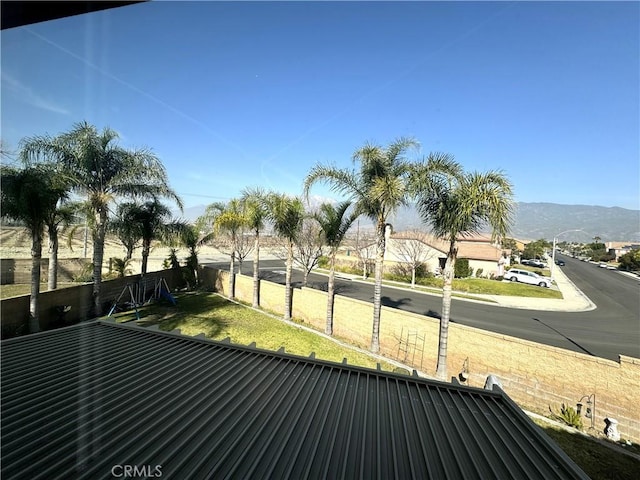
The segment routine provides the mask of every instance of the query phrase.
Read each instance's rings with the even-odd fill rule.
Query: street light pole
[[[553,239],[552,259],[550,273],[551,280],[555,279],[554,278],[555,261],[556,249],[557,237],[566,233],[572,232],[583,231],[582,229],[574,229],[565,231],[562,232],[557,234]]]

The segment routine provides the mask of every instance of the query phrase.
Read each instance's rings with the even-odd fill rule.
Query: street
[[[451,321],[473,327],[617,361],[619,354],[640,358],[640,290],[637,278],[633,278],[574,259],[562,255],[567,265],[561,268],[567,275],[597,306],[595,310],[583,312],[564,312],[528,310],[508,308],[454,298],[452,302]],[[386,306],[438,318],[441,311],[441,296],[421,293],[409,289],[382,286],[382,303]],[[336,294],[370,302],[373,300],[373,284],[336,278]],[[260,277],[265,280],[284,284],[284,263],[279,260],[262,260],[260,264]],[[308,287],[326,290],[327,276],[313,273],[309,275]],[[301,285],[303,275],[301,271],[294,269],[292,281],[295,287]],[[242,268],[243,275],[252,275],[253,263],[245,261]],[[207,264],[213,267],[228,270],[228,261]]]

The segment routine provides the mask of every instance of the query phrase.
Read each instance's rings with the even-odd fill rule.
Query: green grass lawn
[[[166,303],[153,304],[139,309],[141,318],[137,323],[144,326],[157,324],[161,330],[170,331],[179,328],[182,334],[193,336],[203,333],[208,339],[221,340],[229,336],[232,343],[248,345],[255,341],[257,348],[272,350],[277,350],[284,345],[286,353],[303,356],[309,356],[311,352],[315,352],[316,358],[340,363],[346,357],[349,364],[375,369],[379,361],[383,370],[409,374],[408,370],[398,368],[390,363],[381,361],[372,356],[336,342],[240,304],[233,303],[214,293],[194,292],[177,296],[178,306],[174,307]],[[134,311],[114,314],[116,322],[125,322],[137,319]]]
[[[563,429],[539,420],[532,420],[542,428],[549,437],[557,443],[560,447],[575,463],[579,465],[588,476],[594,480],[635,480],[639,478],[640,466],[640,460],[624,454],[602,445],[596,441],[578,434],[569,432]],[[638,455],[637,446],[631,449]]]
[[[456,297],[486,300],[479,297],[473,297],[473,294],[482,295],[495,295],[528,297],[539,298],[562,299],[562,293],[558,290],[530,285],[517,282],[506,282],[487,279],[475,278],[453,279],[452,288]],[[420,284],[416,284],[416,290],[421,290],[432,293],[441,293],[443,285],[443,278],[432,277],[430,278],[421,279]],[[373,279],[366,280],[373,283]]]

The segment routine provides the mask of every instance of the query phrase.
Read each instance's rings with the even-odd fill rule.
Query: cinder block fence
[[[609,360],[461,325],[450,322],[447,367],[450,376],[457,376],[466,364],[468,371],[468,386],[483,387],[488,375],[493,374],[499,378],[505,391],[522,407],[543,414],[548,413],[550,405],[557,412],[562,403],[575,409],[578,402],[582,403],[585,414],[588,396],[595,395],[594,428],[602,433],[605,427],[604,418],[617,418],[622,437],[640,443],[640,359],[620,355],[618,361]],[[380,333],[381,354],[401,361],[431,376],[435,376],[438,342],[439,319],[382,306]],[[370,346],[373,310],[372,304],[336,295],[334,311],[334,336],[366,349]],[[323,332],[326,320],[326,292],[308,288],[293,290],[293,317]],[[285,286],[260,281],[260,307],[279,314],[283,314]],[[206,268],[200,276],[208,286],[226,295],[228,286],[228,272]],[[251,276],[236,275],[236,299],[252,303],[253,281]],[[584,427],[590,427],[591,419],[583,418]]]

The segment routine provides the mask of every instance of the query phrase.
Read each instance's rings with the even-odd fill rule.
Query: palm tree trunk
[[[104,256],[104,248],[106,229],[107,214],[106,209],[102,209],[96,214],[97,220],[95,230],[93,236],[94,249],[93,252],[93,286],[94,316],[98,317],[102,315],[101,289],[102,271],[102,267]]]
[[[292,298],[291,281],[293,262],[293,242],[289,241],[286,265],[285,286],[285,305],[284,320],[291,320],[292,316]]]
[[[58,254],[59,241],[57,228],[48,228],[50,248],[50,253],[48,267],[48,290],[55,290],[57,287]]]
[[[231,300],[235,298],[235,252],[232,252],[231,255],[229,273],[229,292],[228,296]]]
[[[334,304],[335,280],[335,258],[336,254],[334,250],[331,254],[330,264],[330,268],[328,280],[327,297],[327,309],[326,324],[325,333],[329,335],[333,335],[333,326]]]
[[[373,324],[371,346],[371,351],[378,354],[380,350],[379,339],[381,308],[381,294],[383,267],[386,240],[385,237],[385,223],[378,224],[375,271],[375,280],[373,302]]]
[[[452,243],[445,263],[442,308],[440,323],[438,355],[436,374],[437,378],[446,382],[447,372],[447,357],[448,335],[448,329],[450,317],[452,290],[452,282],[454,274],[454,267],[457,254],[457,247]]]
[[[259,305],[259,264],[260,260],[259,237],[259,232],[260,231],[256,230],[256,235],[254,243],[255,258],[253,262],[253,307],[258,309]]]
[[[39,318],[39,299],[40,287],[41,267],[42,245],[42,235],[37,232],[32,232],[32,247],[31,251],[32,261],[31,282],[31,286],[29,318],[29,333],[35,333],[40,331]]]
[[[147,272],[148,262],[148,258],[150,254],[150,240],[145,239],[143,242],[142,251],[141,274],[143,277]]]

